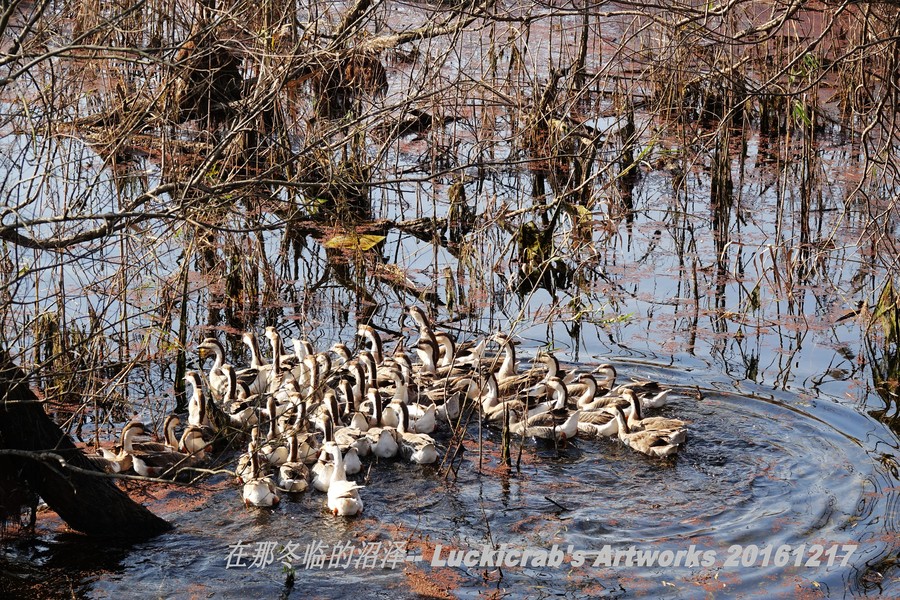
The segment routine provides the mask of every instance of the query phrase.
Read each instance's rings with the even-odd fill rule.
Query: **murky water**
[[[522,446],[519,471],[499,466],[499,433],[486,428],[480,473],[474,423],[455,477],[438,468],[375,463],[363,478],[366,510],[358,520],[335,519],[323,510],[324,496],[313,492],[286,499],[273,511],[243,508],[238,488],[224,475],[214,476],[193,490],[174,488],[145,497],[133,486],[132,494],[177,526],[174,532],[142,544],[120,548],[54,532],[59,522],[44,516],[37,539],[6,543],[4,590],[19,597],[221,596],[225,597],[390,596],[480,597],[491,593],[516,597],[763,595],[773,597],[897,594],[898,509],[897,435],[870,415],[885,408],[873,389],[858,323],[834,320],[849,304],[840,292],[854,275],[854,262],[835,258],[827,283],[796,283],[788,300],[769,278],[779,259],[765,241],[779,226],[772,211],[761,211],[751,226],[734,224],[738,247],[726,272],[715,275],[701,261],[714,253],[699,202],[690,204],[693,266],[688,269],[672,206],[659,208],[665,184],[650,177],[636,191],[633,221],[617,223],[614,237],[595,229],[591,244],[566,248],[585,278],[576,285],[518,293],[508,275],[516,270],[507,235],[488,228],[472,237],[475,250],[465,265],[445,249],[396,232],[389,234],[382,254],[397,261],[413,282],[445,299],[454,288],[482,310],[458,322],[464,336],[505,329],[523,337],[525,358],[545,346],[577,365],[614,361],[623,377],[654,378],[675,388],[674,401],[660,412],[690,422],[690,439],[676,459],[652,461],[610,440],[579,440],[560,449],[531,441]],[[290,335],[309,335],[321,346],[352,337],[361,299],[338,284],[312,290],[307,282],[326,281],[336,262],[314,242],[282,266],[302,294],[266,315]],[[437,566],[453,552],[503,546],[513,551],[562,551],[559,566]],[[171,371],[150,369],[132,378],[132,397],[147,400],[135,407],[153,420],[171,407]],[[403,330],[394,289],[375,284],[373,321],[389,333]],[[211,283],[199,278],[192,287],[193,323],[202,323]],[[383,216],[400,218],[405,199],[394,192],[384,194]],[[748,285],[762,280],[762,308],[747,310]],[[400,562],[387,563],[387,549],[403,545]],[[279,235],[264,238],[271,256],[278,255]],[[323,566],[310,567],[315,544],[325,556]],[[376,560],[360,554],[379,545]],[[777,199],[764,196],[756,201],[766,208]],[[208,329],[195,325],[196,338]]]
[[[459,181],[476,216],[455,247],[390,228],[382,245],[358,255],[323,248],[324,232],[289,240],[281,217],[263,213],[250,225],[238,204],[208,218],[233,231],[214,239],[212,267],[191,258],[198,232],[151,225],[117,241],[67,255],[12,249],[8,260],[23,269],[10,280],[20,302],[10,309],[11,346],[30,349],[31,311],[60,313],[69,326],[95,327],[120,361],[141,360],[116,390],[123,405],[155,423],[172,408],[173,354],[180,319],[186,319],[189,346],[212,332],[241,354],[236,328],[275,324],[286,335],[310,337],[320,349],[352,337],[358,320],[370,320],[387,335],[405,331],[401,309],[426,297],[436,300],[438,318],[467,338],[504,329],[522,338],[524,358],[548,347],[575,366],[615,362],[622,377],[652,378],[674,388],[673,401],[659,413],[689,421],[690,438],[678,457],[661,462],[635,454],[614,440],[578,440],[561,448],[531,441],[514,446],[519,470],[500,465],[500,433],[485,428],[481,457],[473,422],[455,472],[383,461],[363,473],[364,516],[349,521],[330,516],[316,491],[285,499],[275,510],[246,509],[231,478],[219,473],[193,488],[127,485],[133,496],[176,525],[173,533],[123,548],[63,533],[55,516],[42,515],[36,538],[10,538],[0,546],[0,595],[19,597],[444,597],[677,597],[763,595],[770,597],[900,596],[898,490],[896,397],[873,374],[890,360],[891,344],[876,344],[868,322],[840,318],[858,301],[871,302],[891,273],[862,247],[874,204],[857,202],[855,187],[867,167],[841,131],[818,137],[815,169],[826,171],[823,181],[807,181],[799,160],[800,135],[775,139],[749,133],[731,163],[733,192],[725,209],[711,200],[708,147],[689,148],[655,115],[634,115],[647,151],[626,191],[613,172],[597,177],[590,198],[555,223],[552,273],[527,286],[527,248],[517,248],[516,227],[548,221],[535,206],[559,198],[535,193],[535,174],[523,167],[513,136],[517,115],[493,109],[494,97],[458,92],[449,126],[389,144],[375,165],[381,182],[370,189],[371,218],[397,221],[450,214],[449,186]],[[73,140],[53,149],[63,164],[88,164],[72,180],[98,178],[94,198],[53,183],[11,198],[24,205],[23,216],[39,218],[87,203],[100,212],[159,183],[160,167],[146,160],[114,185],[89,147]],[[517,90],[526,106],[567,42],[554,35],[552,19],[532,25]],[[451,90],[462,81],[495,81],[486,67],[494,49],[477,30],[462,37],[466,51],[437,65]],[[0,153],[27,161],[8,170],[10,182],[44,178],[58,161],[39,162],[44,142],[8,135]],[[533,553],[530,565],[452,565],[463,552],[487,548]],[[609,116],[609,95],[600,95],[605,106],[561,107],[561,113],[617,136],[621,115]],[[242,268],[252,299],[223,317],[223,279]],[[385,107],[404,102],[418,65],[391,68]],[[590,68],[600,72],[626,26],[605,26]],[[459,179],[430,174],[443,147]],[[620,148],[603,144],[596,161],[612,160]],[[401,21],[418,9],[400,5],[390,8]],[[162,196],[146,208],[162,211],[170,198]],[[573,32],[579,20],[570,15],[558,20]],[[501,227],[507,210],[522,211]],[[185,285],[188,304],[176,310]]]
[[[485,429],[482,473],[478,474],[477,444],[469,443],[456,480],[435,467],[414,467],[397,461],[374,464],[360,476],[366,508],[360,519],[332,518],[323,508],[324,496],[314,491],[285,499],[275,510],[245,509],[238,489],[226,476],[215,476],[197,490],[171,489],[147,504],[176,525],[175,532],[124,549],[89,543],[76,536],[44,535],[35,543],[5,549],[8,555],[31,558],[34,567],[62,573],[74,594],[94,597],[149,596],[295,597],[347,595],[413,597],[418,593],[474,598],[493,591],[518,597],[648,594],[664,598],[706,594],[765,594],[769,597],[880,593],[896,589],[894,582],[880,580],[879,563],[896,551],[896,477],[880,461],[882,454],[895,451],[896,439],[886,427],[852,409],[828,400],[809,401],[751,386],[741,395],[713,375],[619,361],[623,376],[655,377],[676,387],[673,401],[659,412],[688,420],[691,438],[676,459],[660,461],[637,455],[613,440],[578,440],[561,449],[532,441],[523,444],[519,473],[498,466],[499,433]],[[501,547],[516,550],[560,550],[560,566],[438,566],[440,559],[453,561],[452,551]],[[295,581],[288,587],[283,559],[293,563]],[[362,552],[380,542],[377,558],[368,563]],[[402,545],[405,551],[387,562],[392,544]],[[312,566],[317,542],[325,566]],[[471,439],[477,439],[477,426],[470,425]]]

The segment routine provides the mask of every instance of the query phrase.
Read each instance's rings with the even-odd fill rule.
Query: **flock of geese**
[[[514,340],[501,332],[478,342],[457,343],[449,333],[436,329],[422,308],[414,306],[408,310],[418,329],[414,362],[402,339],[388,356],[379,333],[370,325],[359,325],[360,351],[354,356],[342,342],[318,353],[307,340],[292,340],[294,352],[287,353],[281,337],[274,327],[264,329],[271,348],[271,359],[265,358],[252,331],[242,335],[252,357],[248,366],[239,369],[227,363],[224,348],[216,338],[205,338],[198,347],[199,360],[214,359],[204,382],[199,372],[189,370],[184,380],[193,388],[188,405],[188,423],[178,438],[179,417],[168,415],[163,427],[164,442],[145,441],[151,432],[139,421],[125,425],[118,448],[103,450],[94,459],[110,472],[124,472],[130,469],[143,476],[173,478],[202,464],[218,439],[235,439],[236,432],[250,437],[246,452],[241,455],[235,469],[245,505],[267,507],[277,504],[282,493],[303,492],[310,487],[327,494],[327,507],[334,515],[353,516],[363,511],[362,487],[348,477],[361,471],[363,458],[398,459],[422,465],[439,460],[439,445],[431,435],[441,427],[453,427],[467,407],[478,409],[485,423],[507,429],[512,434],[561,442],[577,437],[616,437],[631,449],[657,458],[676,454],[687,437],[683,420],[644,415],[644,411],[666,404],[668,391],[655,382],[643,381],[616,385],[616,369],[605,363],[588,372],[564,371],[553,354],[539,351],[531,368],[520,372]]]

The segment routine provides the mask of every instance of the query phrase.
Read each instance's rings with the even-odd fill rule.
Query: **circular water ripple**
[[[627,549],[632,546],[644,550],[684,550],[693,545],[698,549],[715,551],[716,563],[708,568],[641,569],[629,574],[632,578],[662,578],[689,586],[710,576],[729,575],[727,585],[733,590],[789,593],[799,585],[837,585],[841,590],[853,581],[853,568],[865,561],[866,549],[860,548],[845,568],[805,566],[812,554],[799,549],[817,543],[829,548],[833,545],[858,544],[858,508],[870,492],[871,460],[856,440],[796,409],[754,398],[706,392],[702,401],[682,400],[676,402],[679,416],[691,422],[691,437],[677,459],[663,463],[632,454],[610,443],[606,455],[583,457],[576,465],[609,472],[618,479],[591,502],[589,495],[581,494],[582,505],[572,512],[570,538],[576,547]],[[789,565],[799,558],[802,567],[780,568],[747,550],[749,567],[724,565],[729,556],[741,557],[734,545],[778,548],[785,545],[793,551]],[[847,553],[842,547],[836,556],[842,557]]]

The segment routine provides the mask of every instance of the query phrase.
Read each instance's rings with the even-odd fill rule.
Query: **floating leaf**
[[[338,234],[333,236],[323,244],[327,248],[332,249],[355,250],[364,252],[369,250],[387,238],[386,236],[369,234],[359,235],[352,233],[348,234]]]

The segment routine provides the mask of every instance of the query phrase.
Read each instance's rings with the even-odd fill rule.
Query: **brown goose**
[[[173,479],[185,468],[195,466],[201,461],[198,457],[173,450],[165,451],[149,451],[136,448],[131,442],[131,435],[126,435],[124,450],[132,456],[133,468],[140,476]],[[134,431],[139,435],[146,434],[144,425],[138,422],[132,422],[126,428],[127,432]]]
[[[628,419],[629,428],[633,431],[655,431],[666,434],[672,444],[682,444],[686,439],[686,425],[684,421],[677,419],[658,417],[643,417],[641,403],[634,391],[630,389],[625,389],[622,394],[629,402],[631,409]]]
[[[669,435],[663,432],[651,430],[632,432],[628,425],[624,412],[620,407],[615,406],[616,418],[619,430],[618,435],[619,439],[633,450],[654,457],[664,457],[676,454],[679,450],[679,444],[675,443]]]
[[[303,492],[308,488],[310,475],[309,470],[305,464],[299,460],[299,442],[296,432],[290,438],[290,448],[288,461],[279,467],[278,476],[278,487],[283,490],[289,492]]]

